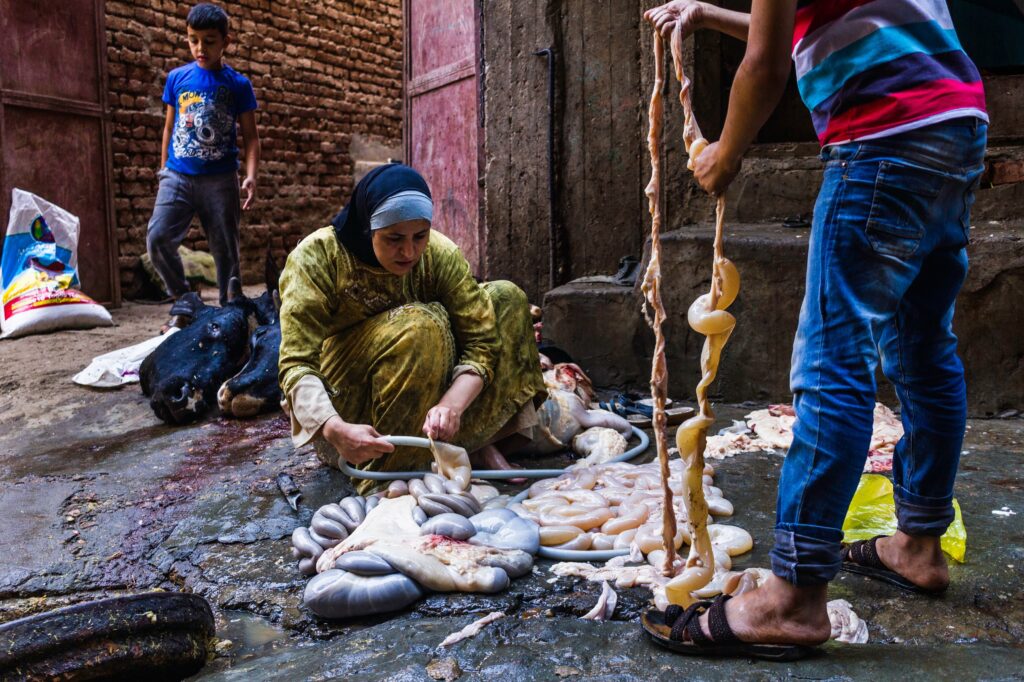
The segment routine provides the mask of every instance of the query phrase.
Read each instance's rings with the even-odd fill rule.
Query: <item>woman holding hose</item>
[[[359,468],[381,471],[429,469],[431,454],[425,449],[392,446],[382,435],[413,435],[419,431],[434,439],[463,446],[484,468],[509,468],[501,449],[516,445],[518,434],[529,438],[538,421],[535,407],[546,398],[526,295],[507,280],[477,284],[467,261],[453,242],[431,229],[433,205],[426,181],[413,169],[398,163],[376,168],[359,182],[349,203],[330,224],[302,240],[288,258],[280,280],[282,341],[280,351],[279,377],[296,447],[316,438],[317,454],[325,464],[337,467],[339,457]],[[359,492],[368,492],[375,483],[362,480]]]

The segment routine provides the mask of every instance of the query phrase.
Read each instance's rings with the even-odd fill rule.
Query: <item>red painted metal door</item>
[[[120,299],[111,189],[110,133],[107,112],[106,44],[103,0],[0,0],[0,195],[0,238],[6,232],[12,187],[32,192],[70,211],[80,219],[78,258],[82,290],[99,301],[118,306]]]
[[[484,251],[479,188],[479,144],[482,139],[479,117],[479,32],[477,3],[470,0],[403,0],[405,26],[404,121],[406,162],[423,174],[430,186],[434,200],[434,227],[458,243],[477,276],[483,276],[481,258]]]

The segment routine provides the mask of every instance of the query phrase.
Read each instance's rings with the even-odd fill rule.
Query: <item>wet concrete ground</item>
[[[552,580],[544,561],[505,593],[489,596],[433,595],[406,613],[351,623],[317,621],[298,604],[305,581],[289,556],[289,534],[320,505],[344,496],[348,487],[339,473],[322,469],[310,450],[293,451],[280,414],[243,422],[214,419],[194,426],[171,428],[158,423],[135,385],[113,392],[90,391],[61,382],[62,409],[15,418],[0,404],[0,514],[6,530],[0,537],[0,622],[87,599],[157,588],[192,591],[207,597],[216,612],[219,638],[216,655],[195,680],[306,679],[580,679],[782,679],[1022,679],[1024,659],[1024,419],[974,420],[968,434],[957,490],[968,533],[967,563],[952,567],[952,589],[943,599],[918,598],[856,576],[840,575],[830,597],[845,598],[870,625],[870,645],[829,644],[819,658],[790,664],[687,660],[658,649],[645,640],[635,619],[649,597],[643,589],[622,591],[614,622],[599,624],[577,619],[595,603],[599,586],[571,579]],[[718,463],[717,483],[738,509],[733,521],[755,536],[755,551],[737,561],[738,566],[766,566],[780,457],[759,452]],[[442,651],[436,647],[445,636],[494,609],[509,614],[474,638]],[[290,510],[273,482],[278,471],[289,471],[306,497],[298,515]],[[751,410],[750,405],[720,408],[721,426]],[[9,404],[32,399],[17,386],[3,398]],[[1006,507],[1017,514],[1006,516],[991,513]],[[12,352],[10,343],[0,345],[0,355]]]

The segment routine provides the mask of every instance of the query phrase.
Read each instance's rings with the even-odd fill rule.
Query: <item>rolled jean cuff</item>
[[[774,574],[792,584],[800,587],[823,584],[831,581],[839,571],[841,566],[841,557],[840,552],[842,536],[841,532],[818,527],[801,527],[801,534],[784,528],[775,528],[775,544],[770,553],[771,568]]]
[[[894,486],[894,497],[897,520],[897,528],[908,535],[937,537],[942,535],[954,520],[955,514],[952,502],[952,494],[947,498],[931,498],[912,493],[899,486]]]

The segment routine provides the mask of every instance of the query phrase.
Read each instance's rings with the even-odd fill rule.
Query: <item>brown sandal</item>
[[[725,604],[732,596],[723,594],[712,601],[699,601],[685,609],[671,604],[664,612],[653,609],[646,610],[641,617],[642,626],[649,637],[659,645],[675,652],[686,655],[712,657],[741,657],[777,661],[791,661],[804,658],[818,651],[817,647],[801,645],[782,645],[744,642],[739,639],[728,624],[725,613]],[[708,622],[711,638],[704,634],[698,618],[706,611],[709,615]]]
[[[886,536],[879,535],[867,540],[856,541],[843,546],[841,555],[842,559],[842,570],[888,583],[910,592],[932,596],[936,596],[945,592],[947,588],[935,589],[929,589],[918,586],[903,576],[888,568],[881,560],[878,554],[876,546],[878,539]]]

